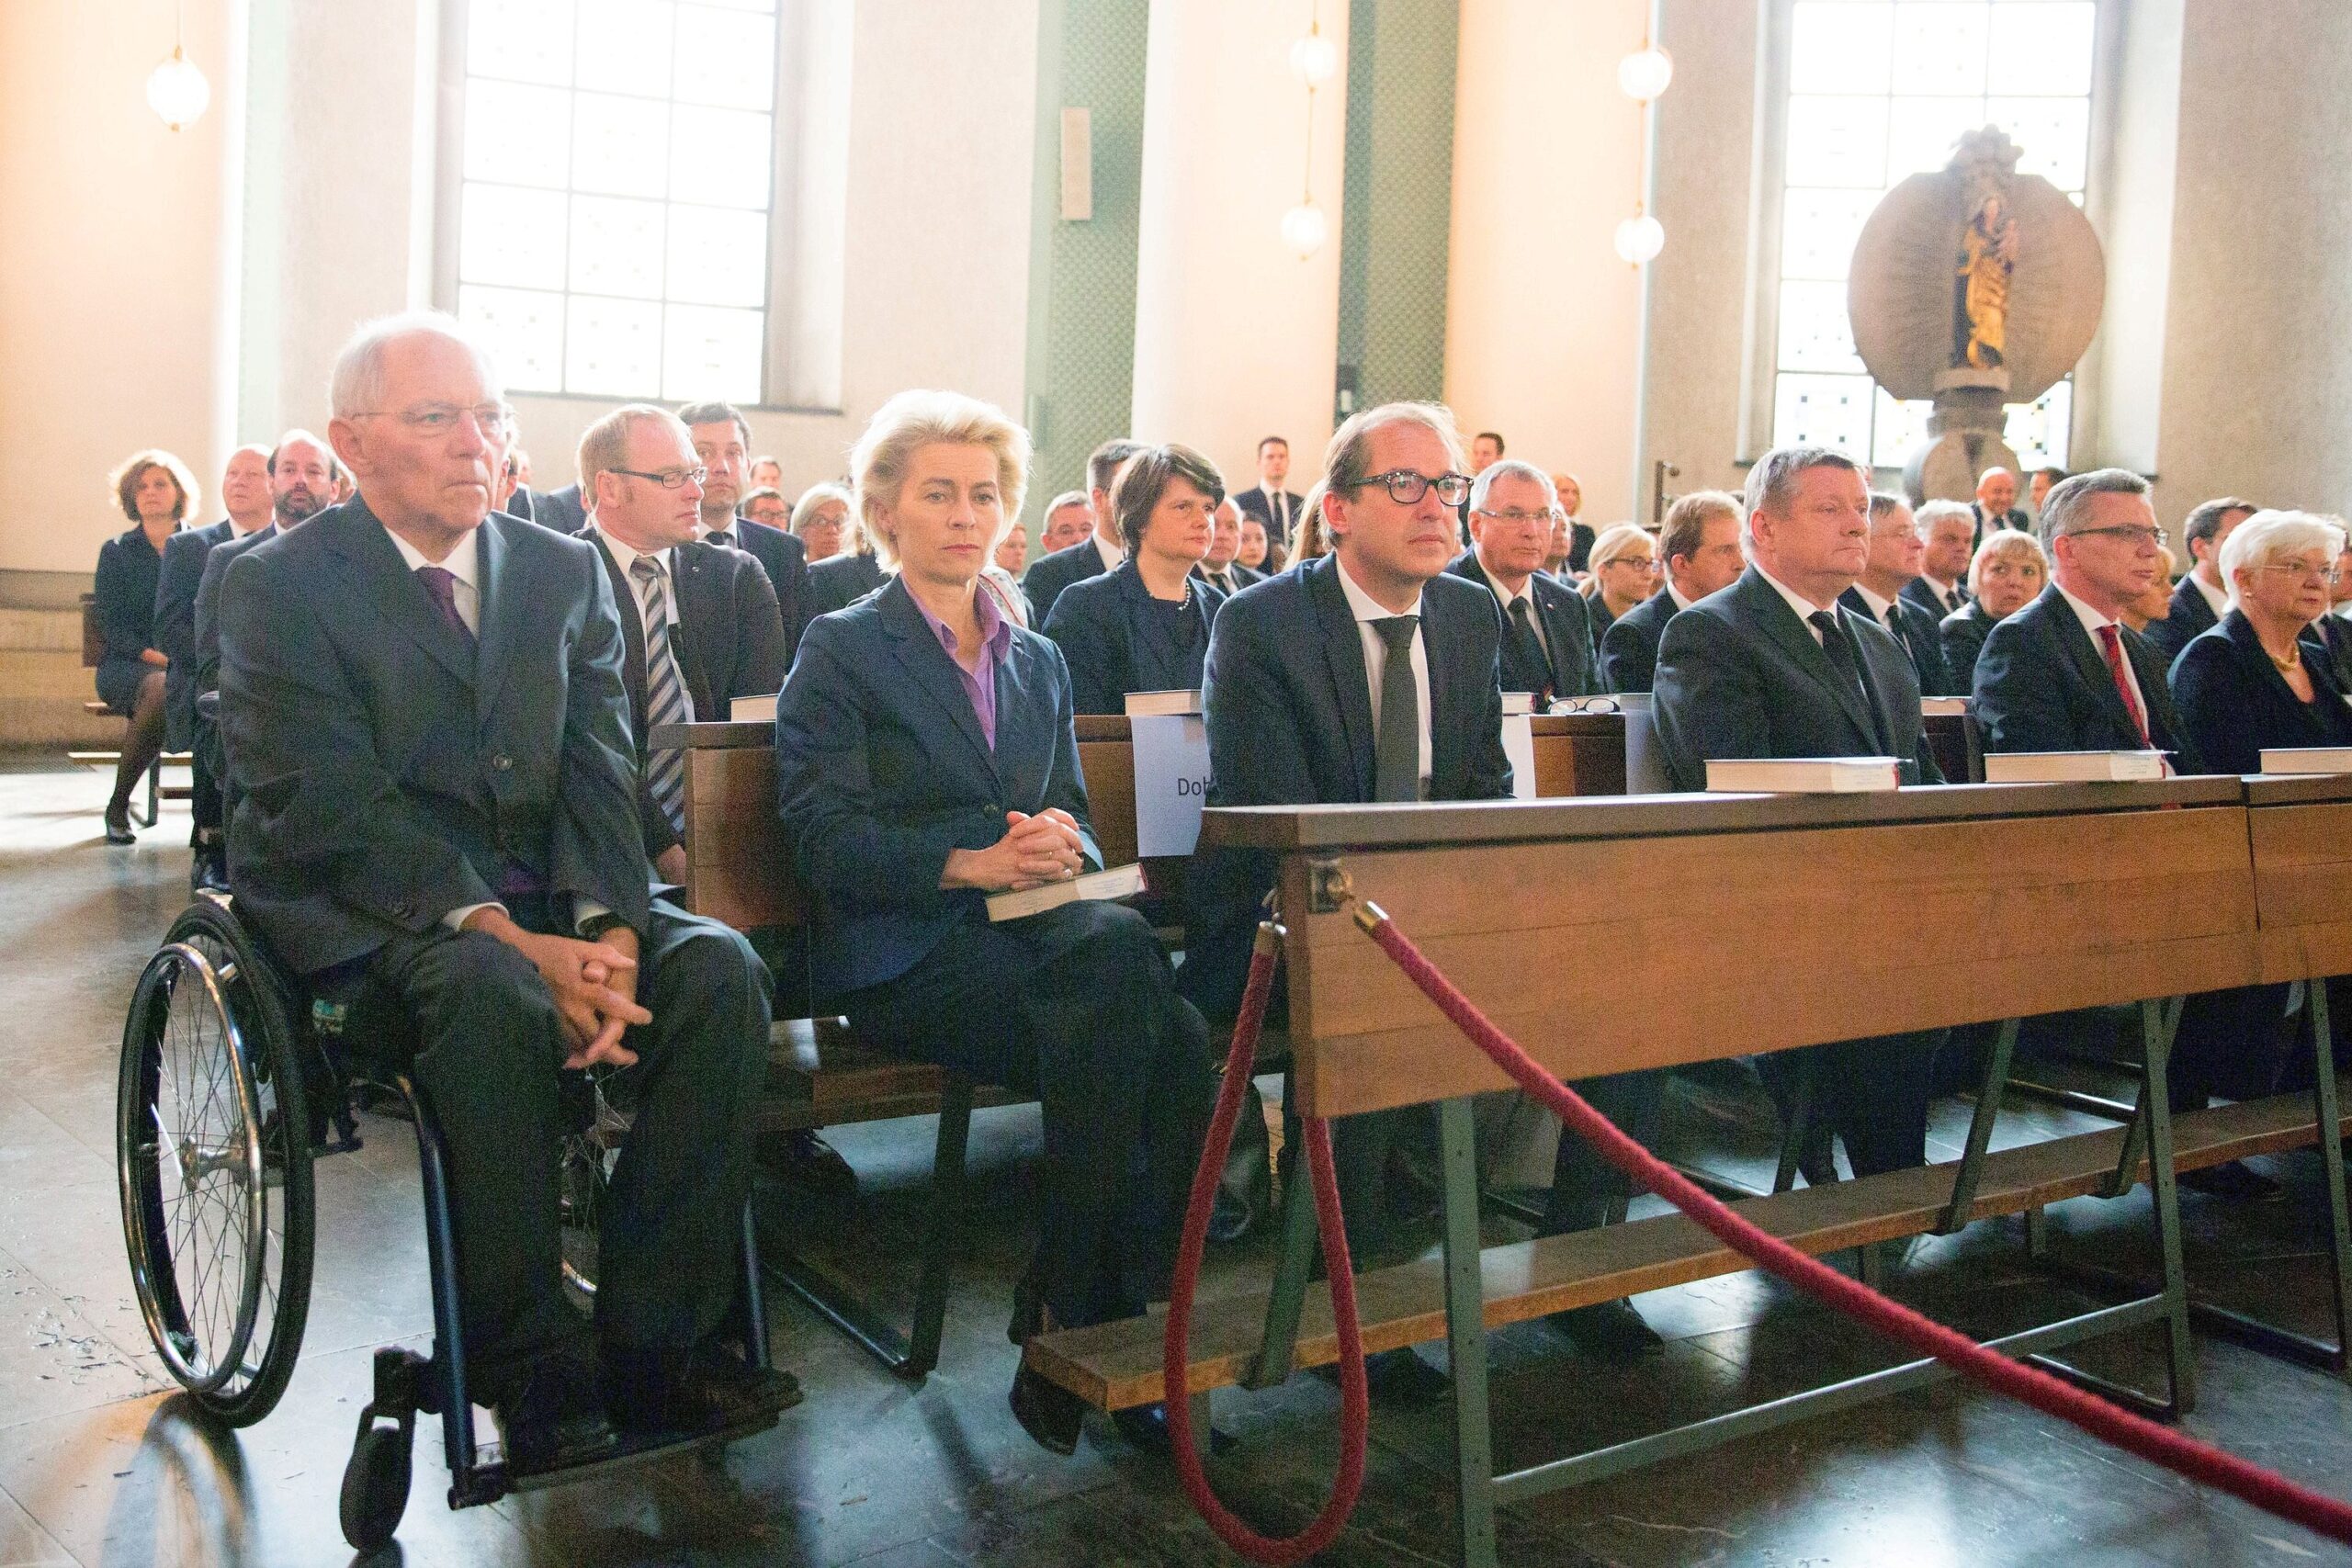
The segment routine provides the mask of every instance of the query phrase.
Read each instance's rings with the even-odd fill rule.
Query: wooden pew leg
[[[1442,1192],[1444,1277],[1450,1372],[1453,1395],[1457,1507],[1460,1529],[1460,1562],[1466,1568],[1495,1568],[1498,1561],[1479,1221],[1480,1213],[1471,1098],[1458,1097],[1438,1104]]]

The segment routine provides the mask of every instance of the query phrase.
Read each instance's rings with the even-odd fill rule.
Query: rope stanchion
[[[1280,932],[1270,921],[1259,927],[1241,1006],[1202,1159],[1192,1185],[1172,1283],[1163,1346],[1164,1394],[1174,1460],[1186,1495],[1215,1533],[1236,1551],[1253,1562],[1279,1566],[1302,1562],[1333,1542],[1353,1509],[1363,1477],[1368,1421],[1366,1382],[1354,1291],[1327,1122],[1319,1118],[1301,1118],[1305,1165],[1311,1179],[1339,1340],[1341,1402],[1341,1454],[1327,1506],[1303,1531],[1285,1539],[1261,1536],[1221,1504],[1208,1483],[1193,1438],[1189,1403],[1188,1342],[1191,1314],[1214,1200],[1250,1077],[1262,1020],[1270,996]]]
[[[2058,1378],[1998,1353],[1882,1295],[1751,1224],[1634,1142],[1523,1051],[1443,976],[1376,905],[1358,899],[1352,914],[1357,923],[1449,1020],[1526,1091],[1560,1116],[1569,1134],[1583,1138],[1616,1169],[1665,1199],[1729,1247],[1758,1265],[1890,1337],[2018,1401],[2177,1473],[2340,1542],[2352,1544],[2352,1506],[2078,1390]]]

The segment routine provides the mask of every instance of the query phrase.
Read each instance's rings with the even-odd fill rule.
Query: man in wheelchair
[[[524,1472],[587,1461],[616,1444],[616,1431],[722,1431],[767,1420],[799,1396],[787,1374],[756,1370],[721,1340],[739,1277],[752,1112],[764,1069],[771,983],[744,940],[660,897],[644,852],[616,604],[594,546],[491,512],[493,477],[510,436],[497,373],[454,320],[418,314],[361,327],[333,371],[331,442],[359,484],[356,497],[232,561],[220,589],[220,721],[238,799],[228,832],[234,900],[288,967],[322,993],[364,985],[387,994],[412,1027],[414,1084],[447,1143],[466,1375],[476,1398],[499,1416],[508,1463]],[[561,1290],[558,1169],[563,1069],[626,1066],[637,1109],[603,1211],[593,1335]]]

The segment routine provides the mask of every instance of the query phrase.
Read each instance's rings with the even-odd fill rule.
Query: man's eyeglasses
[[[652,472],[616,468],[609,471],[639,478],[659,484],[664,490],[677,490],[690,482],[700,486],[707,479],[709,471],[705,466],[689,468],[674,468]]]
[[[2106,536],[2121,538],[2136,548],[2146,549],[2161,545],[2165,536],[2160,528],[2136,525],[2118,525],[2103,527],[2077,529],[2064,536],[2083,537]]]
[[[1483,510],[1477,513],[1510,525],[1533,524],[1548,527],[1559,515],[1557,509],[1543,509],[1531,511],[1517,509],[1507,509],[1502,511]]]
[[[455,432],[463,419],[470,417],[482,434],[489,436],[503,433],[514,420],[514,409],[504,404],[484,404],[469,407],[444,403],[424,403],[401,411],[366,411],[346,416],[354,419],[381,417],[396,418],[410,430],[424,436],[445,436]]]
[[[2339,568],[2333,566],[2321,567],[2293,562],[2266,564],[2257,566],[2254,570],[2290,574],[2300,579],[2313,580],[2332,589],[2343,581],[2343,573]]]
[[[1409,469],[1396,469],[1365,478],[1358,486],[1381,485],[1396,504],[1411,506],[1434,489],[1440,501],[1448,505],[1459,505],[1467,496],[1474,481],[1471,476],[1450,472],[1432,478]]]

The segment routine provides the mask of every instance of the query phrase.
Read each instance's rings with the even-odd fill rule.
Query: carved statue
[[[2018,241],[2017,220],[2007,215],[2002,196],[1989,193],[1981,200],[1963,231],[1956,277],[1953,366],[1984,370],[2003,366],[2010,280],[2016,266]]]

